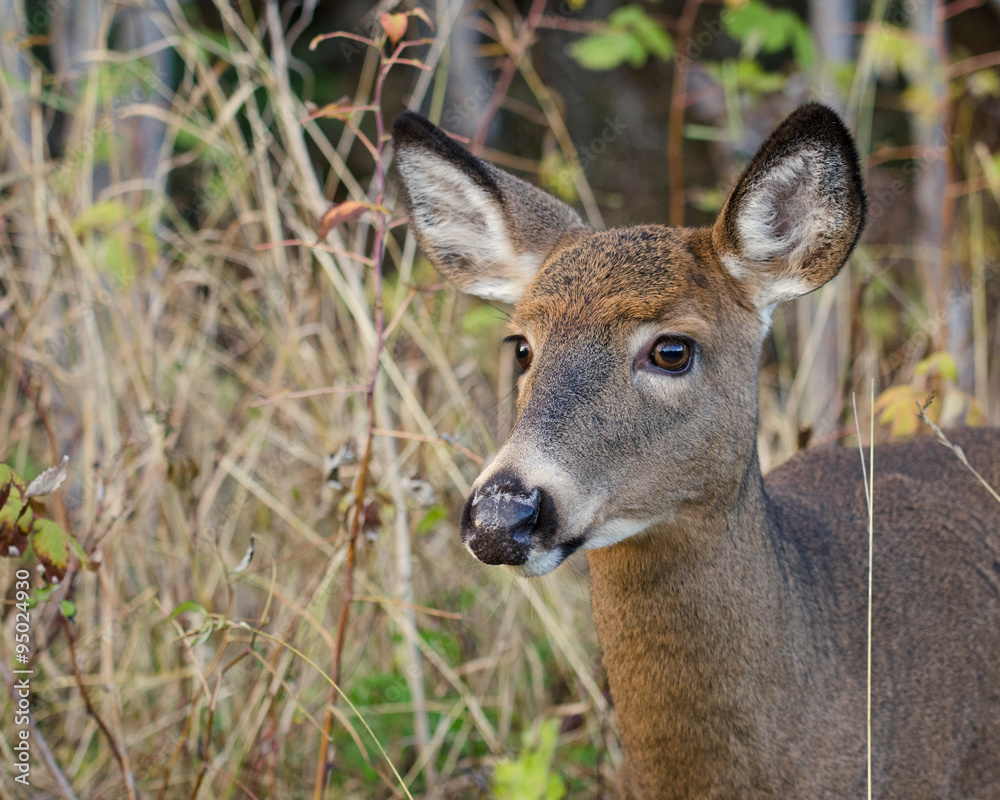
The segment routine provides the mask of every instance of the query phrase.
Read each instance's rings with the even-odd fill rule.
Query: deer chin
[[[522,577],[532,578],[548,574],[556,569],[570,556],[578,550],[592,550],[611,546],[643,533],[651,527],[666,521],[674,515],[664,515],[653,519],[641,520],[624,518],[608,520],[596,526],[589,532],[548,548],[534,547],[523,564],[509,567],[513,572]]]
[[[574,541],[562,545],[558,545],[548,551],[532,554],[524,564],[510,567],[511,571],[520,577],[531,578],[539,577],[550,573],[560,566],[569,556],[579,548],[580,544]]]

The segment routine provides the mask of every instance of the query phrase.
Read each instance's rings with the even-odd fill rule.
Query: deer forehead
[[[513,328],[540,335],[555,329],[581,331],[591,329],[611,338],[630,337],[635,330],[658,326],[702,340],[724,332],[739,317],[753,317],[753,309],[713,251],[710,230],[647,225],[594,233],[553,256],[540,270],[516,306],[512,319]]]

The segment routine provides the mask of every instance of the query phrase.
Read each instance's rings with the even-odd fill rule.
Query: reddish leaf
[[[356,220],[367,210],[366,204],[355,201],[346,201],[330,208],[324,215],[321,221],[318,237],[321,240],[325,238],[329,231],[342,224]]]
[[[383,13],[380,17],[380,22],[388,37],[392,44],[395,45],[401,40],[406,33],[408,25],[408,14],[404,13],[391,14]]]
[[[332,207],[323,215],[318,233],[318,239],[323,240],[330,231],[340,225],[356,220],[366,211],[372,211],[387,214],[387,209],[380,205],[355,201],[346,201]]]
[[[352,105],[348,97],[344,97],[332,103],[327,104],[316,110],[311,110],[311,113],[299,122],[304,122],[319,118],[344,119],[360,111],[370,111],[373,107],[370,105]]]

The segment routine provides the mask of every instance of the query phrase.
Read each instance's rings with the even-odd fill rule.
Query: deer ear
[[[408,111],[394,120],[393,138],[398,166],[402,176],[410,222],[420,245],[436,268],[461,290],[484,298],[515,303],[547,257],[588,231],[576,212],[550,195],[474,157],[433,124],[416,114]]]
[[[848,258],[863,228],[866,212],[864,191],[854,142],[844,125],[834,111],[815,102],[799,107],[765,141],[733,189],[712,231],[713,245],[727,271],[746,285],[762,317],[768,319],[774,304],[815,290],[835,276]]]

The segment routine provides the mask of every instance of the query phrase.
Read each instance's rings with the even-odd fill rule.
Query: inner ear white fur
[[[723,264],[736,279],[756,285],[755,304],[770,317],[769,309],[777,303],[802,295],[815,288],[804,277],[802,269],[809,254],[835,231],[846,223],[846,213],[830,203],[819,184],[824,173],[830,175],[830,159],[838,157],[833,153],[804,149],[786,156],[763,172],[744,198],[735,220],[743,252],[738,255],[729,252],[722,257]],[[780,262],[784,263],[777,275],[761,280],[760,269]]]
[[[428,152],[414,149],[400,160],[399,167],[410,193],[412,222],[422,233],[426,249],[440,261],[447,274],[465,292],[496,301],[515,303],[533,278],[543,260],[543,254],[517,251],[512,240],[500,206],[495,196],[447,161]]]

